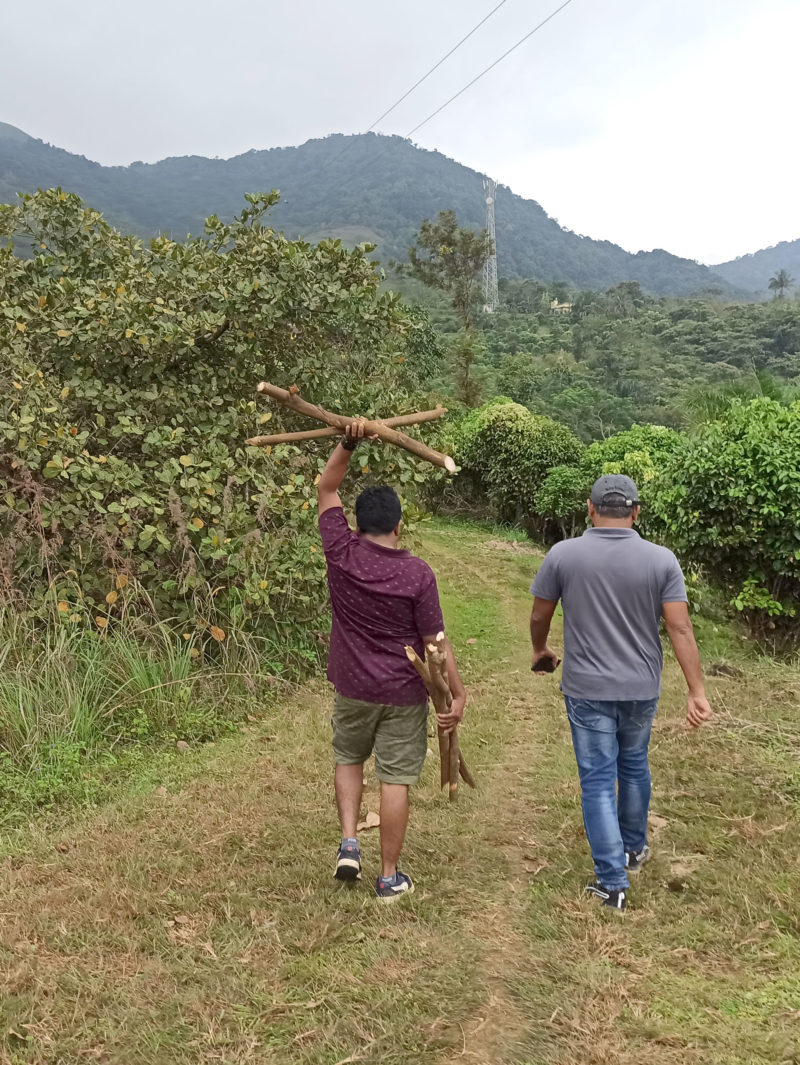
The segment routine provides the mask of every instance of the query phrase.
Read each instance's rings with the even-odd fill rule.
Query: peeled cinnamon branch
[[[458,732],[457,728],[450,733],[449,766],[449,798],[451,802],[456,800],[458,787],[460,754]]]
[[[429,658],[422,660],[412,646],[406,646],[405,651],[407,656],[419,673],[433,702],[436,713],[445,713],[449,708],[448,700],[449,692],[445,693],[439,684],[432,677]],[[450,735],[438,731],[438,741],[440,757],[440,787],[444,787],[449,781],[450,751]]]
[[[364,419],[365,435],[374,435],[386,442],[398,446],[424,460],[445,469],[448,473],[453,474],[457,468],[453,459],[428,447],[421,442],[389,426],[383,421]],[[257,387],[257,391],[268,396],[295,411],[322,422],[339,431],[343,430],[355,419],[330,412],[301,398],[297,389],[286,390],[262,381]]]
[[[426,661],[434,686],[440,693],[445,706],[448,711],[452,702],[447,665],[447,653],[444,633],[440,632],[437,636],[435,642],[426,645]],[[442,780],[448,782],[449,798],[451,802],[457,799],[459,773],[459,747],[457,727],[447,735],[447,763],[442,765]]]
[[[474,779],[464,760],[463,754],[459,749],[459,770],[462,777],[467,785],[472,788],[477,787]]]
[[[257,436],[247,439],[247,444],[253,446],[263,446],[299,442],[305,440],[333,437],[339,434],[340,430],[334,427],[289,432]],[[447,413],[447,408],[439,407],[433,410],[381,419],[382,424],[389,427],[418,424],[435,420]]]
[[[452,701],[446,669],[447,658],[444,633],[439,633],[435,642],[426,646],[426,660],[422,660],[411,645],[405,647],[406,654],[422,678],[430,695],[437,713],[446,713],[449,709]],[[438,732],[438,739],[440,755],[440,787],[448,785],[450,801],[456,801],[459,773],[470,787],[476,787],[475,782],[460,750],[457,729],[449,733]]]
[[[426,662],[421,659],[413,647],[407,645],[405,648],[405,653],[420,675],[427,689],[430,692],[432,684],[430,673]]]
[[[445,733],[440,730],[438,732],[438,742],[440,757],[440,789],[449,786],[450,772],[450,763],[451,733]]]

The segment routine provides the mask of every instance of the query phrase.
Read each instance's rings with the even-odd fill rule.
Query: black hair
[[[595,504],[595,510],[598,516],[618,519],[631,517],[638,503],[630,506],[620,505],[615,505]]]
[[[388,486],[372,486],[363,490],[357,499],[355,507],[356,520],[358,528],[361,532],[374,535],[383,535],[392,532],[400,522],[402,517],[402,509],[399,497],[394,489]]]

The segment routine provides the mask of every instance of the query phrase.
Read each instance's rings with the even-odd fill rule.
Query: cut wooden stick
[[[247,439],[247,444],[251,446],[265,446],[286,443],[295,443],[299,441],[333,437],[339,434],[340,430],[334,426],[320,429],[289,432],[257,436]],[[381,419],[382,424],[389,427],[394,427],[424,423],[438,419],[447,414],[447,408],[439,407],[433,410]]]
[[[434,642],[426,645],[426,661],[434,687],[439,693],[446,712],[450,709],[452,699],[447,668],[447,655],[444,632],[439,632]],[[442,780],[447,782],[450,802],[457,800],[459,772],[459,745],[456,727],[447,736],[447,759],[442,765]],[[440,752],[444,753],[440,746]]]
[[[445,733],[440,730],[438,732],[438,741],[440,757],[440,789],[449,785],[450,769],[450,757],[451,733]]]
[[[476,785],[475,781],[469,769],[468,768],[464,759],[463,753],[459,749],[459,771],[466,784],[470,787],[474,789]]]
[[[447,653],[444,633],[438,633],[435,643],[426,645],[426,657],[424,662],[410,645],[405,647],[406,654],[421,676],[432,699],[436,713],[448,713],[452,700],[447,673]],[[470,787],[475,787],[475,781],[468,768],[461,752],[456,728],[448,733],[438,732],[438,738],[440,757],[440,787],[448,785],[450,801],[455,801],[457,797],[459,773]]]
[[[459,746],[458,731],[456,727],[450,734],[449,765],[449,797],[450,801],[455,801],[457,797],[459,774],[460,751]]]
[[[405,651],[407,656],[419,673],[434,704],[436,714],[446,712],[449,708],[448,696],[450,691],[444,692],[438,682],[433,679],[428,659],[422,660],[412,646],[406,646]],[[444,787],[449,781],[450,747],[450,735],[437,730],[440,759],[440,787]]]
[[[430,692],[432,684],[430,673],[426,662],[420,658],[413,647],[407,645],[405,648],[405,653],[420,675],[427,689]]]
[[[428,447],[421,442],[391,427],[380,421],[364,419],[365,434],[377,436],[384,441],[398,446],[424,460],[445,469],[448,473],[453,474],[457,468],[453,459]],[[268,396],[295,411],[322,422],[337,430],[343,430],[356,419],[330,412],[301,398],[296,387],[286,390],[262,381],[257,388],[258,393]]]

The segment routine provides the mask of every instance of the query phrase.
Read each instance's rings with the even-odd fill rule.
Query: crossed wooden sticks
[[[296,385],[287,390],[262,381],[257,388],[258,393],[268,396],[293,410],[326,424],[329,428],[252,437],[246,441],[250,446],[264,446],[332,436],[336,435],[357,419],[333,413],[302,399]],[[447,413],[445,408],[439,407],[433,410],[378,420],[364,419],[365,434],[377,436],[384,441],[398,446],[424,460],[443,468],[451,475],[457,470],[453,459],[428,447],[420,441],[398,431],[393,427],[420,423],[435,420]]]
[[[425,660],[420,659],[414,648],[410,646],[405,647],[406,654],[422,678],[434,704],[436,713],[448,713],[452,700],[447,669],[447,657],[444,631],[437,635],[435,643],[427,644]],[[454,802],[457,798],[459,773],[470,787],[475,787],[475,782],[460,750],[457,727],[452,732],[445,734],[439,731],[438,736],[440,755],[440,788],[449,785],[449,799]]]

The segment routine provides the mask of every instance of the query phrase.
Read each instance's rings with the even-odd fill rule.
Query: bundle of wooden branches
[[[447,660],[445,636],[441,631],[437,636],[435,643],[429,643],[426,647],[426,656],[424,662],[418,655],[413,647],[405,646],[406,654],[422,678],[433,702],[436,713],[448,713],[452,700],[447,669]],[[449,786],[449,799],[454,802],[457,798],[459,773],[470,787],[475,787],[475,782],[460,750],[457,727],[449,733],[438,732],[440,756],[440,787]]]
[[[397,426],[415,424],[435,420],[448,412],[443,408],[379,420],[359,419],[333,413],[302,399],[296,385],[287,390],[262,381],[257,388],[258,393],[268,396],[293,410],[326,424],[329,428],[252,437],[246,441],[251,446],[265,446],[283,443],[295,443],[303,440],[336,435],[354,421],[364,420],[365,435],[378,437],[385,442],[398,446],[452,474],[457,470],[453,459],[428,447],[423,443],[397,430]]]

